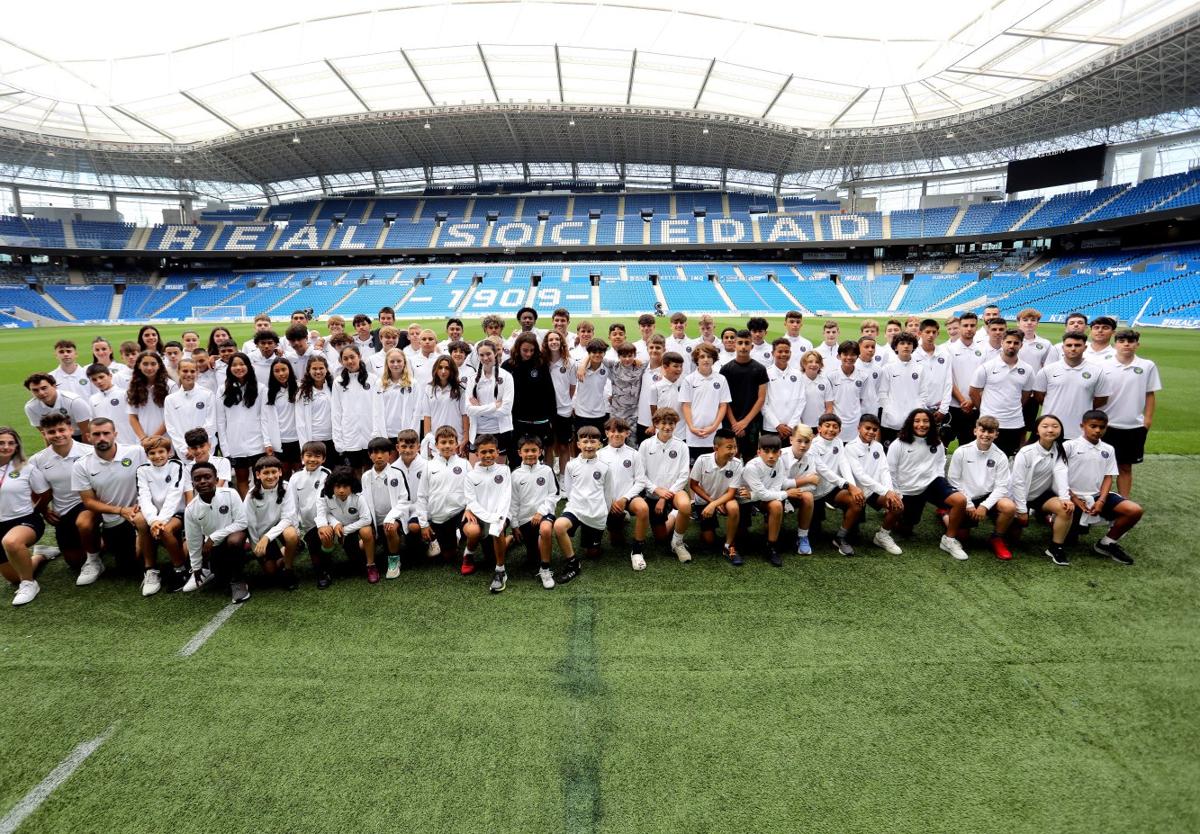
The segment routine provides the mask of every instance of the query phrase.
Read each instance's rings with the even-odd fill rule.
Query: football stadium
[[[1200,549],[1200,427],[1200,7],[1182,0],[975,0],[833,4],[528,0],[161,5],[69,3],[6,8],[0,54],[0,675],[10,712],[0,743],[0,834],[46,832],[1200,832]]]

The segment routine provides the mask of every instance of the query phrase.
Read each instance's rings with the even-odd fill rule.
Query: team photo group
[[[505,590],[512,551],[546,590],[580,577],[584,558],[600,558],[603,540],[638,572],[652,555],[690,563],[689,542],[738,567],[749,554],[782,568],[785,553],[852,555],[866,544],[897,557],[931,504],[939,550],[965,561],[972,527],[996,559],[1023,553],[1064,567],[1086,528],[1100,526],[1089,547],[1107,560],[1133,565],[1120,540],[1143,516],[1133,497],[1133,467],[1141,462],[1161,383],[1155,363],[1138,355],[1140,334],[1108,317],[1069,316],[1055,343],[1039,332],[1041,313],[1028,308],[1008,322],[993,307],[952,317],[860,322],[852,334],[830,319],[815,346],[802,337],[803,315],[790,311],[775,334],[763,317],[717,331],[712,316],[645,315],[602,331],[557,309],[545,329],[531,307],[518,311],[515,331],[496,315],[482,319],[483,340],[466,342],[462,320],[451,318],[440,333],[416,323],[398,329],[393,310],[326,319],[321,333],[308,311],[296,311],[284,327],[258,315],[252,338],[239,346],[227,328],[182,329],[176,340],[145,324],[135,340],[114,345],[102,336],[46,345],[47,371],[26,377],[28,428],[0,427],[0,573],[15,586],[14,606],[34,600],[41,570],[60,557],[84,587],[112,567],[139,578],[141,595],[221,587],[238,603],[250,598],[250,586],[296,590],[304,573],[324,590],[338,574],[376,583],[426,563],[451,564],[464,576],[490,571],[489,592]]]

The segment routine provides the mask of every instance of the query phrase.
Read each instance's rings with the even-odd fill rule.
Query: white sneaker
[[[631,556],[631,563],[633,571],[643,571],[646,567],[646,562],[643,554],[637,553],[633,553]]]
[[[250,598],[251,594],[248,585],[245,581],[231,583],[231,602],[235,604],[242,603]]]
[[[941,538],[939,548],[948,553],[956,560],[967,560],[969,557],[957,539],[949,536],[943,535]]]
[[[183,587],[181,592],[193,592],[202,588],[211,582],[214,576],[212,571],[207,569],[200,570],[200,579],[198,583],[196,573],[192,572]]]
[[[441,549],[439,541],[435,538],[429,542],[427,549],[427,555],[430,559],[441,555]]]
[[[538,572],[538,577],[541,581],[543,588],[547,590],[552,590],[555,586],[555,581],[552,572],[549,567],[541,567]]]
[[[160,572],[156,569],[149,569],[145,571],[143,582],[141,587],[142,597],[148,597],[157,594],[161,589]]]
[[[19,584],[18,588],[12,602],[12,606],[19,606],[24,605],[32,601],[39,593],[40,587],[37,581],[31,580],[22,580]]]
[[[902,555],[903,551],[895,542],[889,531],[881,529],[874,535],[873,543],[887,552],[892,555]]]
[[[77,586],[84,586],[94,584],[105,570],[105,566],[99,557],[87,556],[78,576],[76,583]]]
[[[683,563],[687,563],[691,561],[692,557],[685,544],[681,541],[671,547],[679,562]]]

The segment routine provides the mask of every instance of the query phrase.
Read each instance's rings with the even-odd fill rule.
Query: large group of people
[[[936,507],[941,551],[967,560],[968,529],[987,525],[990,551],[1006,561],[1031,523],[1047,525],[1045,553],[1055,565],[1069,565],[1068,549],[1087,526],[1107,525],[1092,549],[1124,565],[1134,562],[1119,541],[1143,514],[1130,496],[1161,385],[1155,363],[1137,355],[1140,335],[1109,318],[1071,314],[1057,344],[1038,334],[1039,311],[1021,310],[1014,327],[995,307],[950,317],[864,322],[851,339],[830,319],[815,346],[801,336],[802,313],[787,312],[784,332],[771,335],[763,317],[717,332],[712,316],[699,316],[698,335],[688,335],[689,317],[674,312],[664,335],[654,314],[637,317],[635,334],[615,322],[603,334],[559,308],[544,331],[533,308],[521,309],[513,333],[497,315],[482,319],[483,339],[469,343],[462,320],[450,318],[441,334],[418,323],[397,329],[393,310],[327,319],[321,334],[304,310],[294,313],[281,337],[265,314],[255,318],[253,337],[239,346],[225,326],[168,340],[151,324],[117,347],[101,336],[83,348],[66,338],[55,343],[56,367],[27,377],[25,413],[45,447],[31,454],[16,428],[0,426],[0,573],[16,587],[14,606],[33,601],[45,563],[61,556],[82,587],[96,582],[112,559],[133,558],[144,596],[222,584],[236,603],[250,598],[245,568],[257,560],[265,584],[297,589],[297,560],[306,552],[318,588],[327,588],[344,564],[373,584],[429,559],[453,563],[464,576],[492,567],[491,593],[506,589],[508,550],[522,545],[530,570],[547,590],[575,579],[583,571],[573,534],[588,558],[599,557],[605,532],[611,546],[627,549],[632,570],[645,570],[649,542],[661,543],[681,563],[693,559],[684,535],[694,523],[703,545],[738,567],[755,514],[764,516],[765,541],[753,547],[772,565],[782,567],[784,550],[808,556],[827,516],[835,552],[853,556],[871,509],[878,515],[872,545],[901,555],[897,537],[911,536],[928,503]],[[779,544],[791,515],[795,548]],[[39,544],[48,526],[55,530],[55,547]]]

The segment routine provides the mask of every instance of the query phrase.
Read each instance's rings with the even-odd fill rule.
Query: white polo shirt
[[[960,340],[944,346],[950,362],[952,383],[964,397],[969,397],[969,392],[976,370],[983,364],[984,358],[983,348],[987,345],[982,344],[977,340],[973,341],[971,345],[967,345]],[[961,407],[962,403],[957,397],[953,397],[953,406]]]
[[[682,376],[673,383],[664,376],[654,385],[649,398],[649,405],[658,408],[671,408],[680,414],[680,390],[684,380]],[[676,426],[674,437],[683,441],[686,445],[689,441],[687,427],[681,420]]]
[[[68,373],[58,366],[48,372],[56,381],[58,389],[83,396],[86,400],[95,389],[87,376],[85,366],[77,364],[74,372]]]
[[[732,487],[736,489],[742,485],[743,462],[734,456],[723,466],[718,466],[715,460],[715,453],[707,453],[700,456],[690,469],[689,478],[697,482],[707,495],[714,499],[719,497]],[[694,496],[694,500],[702,500]]]
[[[922,369],[924,390],[923,395],[925,402],[943,414],[947,413],[952,399],[951,376],[951,359],[948,345],[937,345],[931,355],[919,345],[913,353],[913,359]]]
[[[98,500],[108,504],[121,507],[131,507],[137,505],[137,467],[147,462],[143,449],[138,445],[117,445],[115,457],[110,461],[103,460],[94,451],[79,458],[73,468],[72,487],[75,491],[92,490]],[[103,514],[103,526],[110,527],[118,525],[125,520],[118,514]]]
[[[851,374],[847,375],[839,365],[830,371],[827,376],[830,385],[835,412],[842,422],[841,439],[847,442],[857,437],[857,424],[864,410],[864,399],[868,392],[867,387],[870,380],[870,373],[856,366]]]
[[[770,342],[765,341],[760,345],[752,343],[750,353],[751,357],[768,369],[774,365],[773,348]]]
[[[1031,366],[1035,371],[1039,370],[1047,363],[1052,347],[1048,339],[1036,335],[1034,339],[1025,339],[1019,351],[1018,358]]]
[[[136,444],[138,440],[129,422],[129,409],[127,403],[127,390],[114,384],[106,391],[95,390],[89,399],[92,411],[93,417],[104,417],[109,419],[113,422],[119,444]]]
[[[1057,416],[1062,423],[1064,440],[1080,436],[1082,414],[1093,408],[1093,398],[1109,396],[1109,382],[1100,366],[1088,361],[1083,361],[1073,368],[1064,360],[1047,363],[1035,376],[1033,390],[1045,394],[1041,413]]]
[[[832,389],[828,378],[824,372],[819,372],[815,378],[810,379],[805,375],[801,375],[800,380],[804,387],[804,406],[801,414],[800,421],[811,428],[816,429],[818,419],[827,411],[826,403],[832,401]]]
[[[774,363],[767,368],[768,382],[767,392],[762,411],[764,431],[774,432],[779,425],[794,426],[800,422],[806,406],[806,386],[802,379],[803,375],[792,366],[781,370]]]
[[[1114,451],[1110,445],[1102,441],[1092,445],[1083,436],[1064,442],[1064,449],[1067,456],[1068,484],[1070,492],[1078,496],[1092,498],[1098,495],[1104,477],[1109,476],[1116,478],[1118,474],[1118,468]]]
[[[681,355],[684,360],[684,370],[685,374],[690,372],[696,368],[692,359],[692,352],[698,340],[685,336],[682,338],[677,338],[672,335],[668,335],[665,339],[665,348],[664,353],[671,352],[675,352]]]
[[[896,360],[885,366],[880,373],[879,388],[879,399],[883,406],[881,422],[884,427],[895,430],[901,428],[910,411],[926,404],[925,396],[926,388],[923,366],[911,359],[906,363]]]
[[[714,421],[722,403],[730,403],[731,395],[726,377],[713,370],[706,378],[697,370],[685,376],[679,389],[680,403],[689,403],[692,411],[692,424],[705,427]],[[713,434],[703,437],[694,437],[689,434],[687,443],[692,446],[707,448],[713,448]],[[680,411],[681,423],[683,415]]]
[[[1109,417],[1109,427],[1123,429],[1141,428],[1144,424],[1144,408],[1147,394],[1161,390],[1162,386],[1158,370],[1154,362],[1135,355],[1129,364],[1123,364],[1114,357],[1102,367],[1109,398],[1104,409]]]
[[[805,353],[813,349],[812,343],[801,335],[793,337],[785,334],[784,338],[787,338],[791,345],[792,354],[791,355],[791,363],[798,365],[800,357]]]
[[[47,405],[35,397],[30,399],[25,405],[25,413],[31,424],[35,428],[39,426],[41,418],[51,413],[60,413],[70,418],[75,432],[79,432],[79,422],[84,421],[90,421],[93,415],[88,400],[80,395],[58,389],[54,405]]]
[[[609,370],[602,364],[598,369],[587,368],[581,381],[576,375],[576,387],[574,405],[574,411],[577,416],[587,418],[595,418],[607,415],[610,411],[606,393],[606,388],[609,381]]]
[[[1005,363],[1002,358],[997,357],[982,364],[976,371],[970,385],[983,390],[979,414],[993,416],[998,420],[1001,429],[1018,429],[1024,426],[1022,407],[1022,393],[1033,390],[1034,370],[1018,358],[1012,366]]]
[[[1094,349],[1091,341],[1089,339],[1084,351],[1084,359],[1092,361],[1099,364],[1112,360],[1116,355],[1115,346],[1111,343],[1103,349],[1099,350]]]
[[[65,456],[60,456],[50,447],[45,448],[29,457],[29,466],[36,467],[52,493],[51,506],[54,512],[61,516],[69,512],[81,503],[78,492],[72,485],[75,462],[94,451],[90,445],[72,441],[70,449]]]

